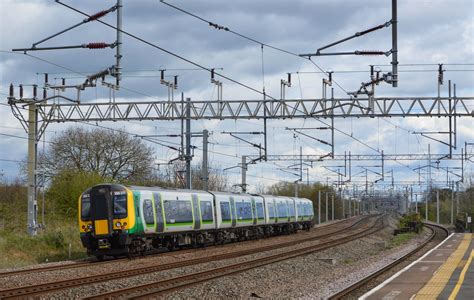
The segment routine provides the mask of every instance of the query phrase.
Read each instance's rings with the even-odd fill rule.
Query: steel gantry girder
[[[354,161],[381,161],[382,159],[386,160],[395,161],[427,161],[429,156],[431,156],[431,160],[435,162],[437,158],[446,158],[447,154],[378,154],[351,154],[350,159]],[[290,162],[303,160],[304,161],[316,162],[325,160],[329,155],[302,155],[302,158],[298,155],[267,155],[267,161],[290,161]],[[331,161],[345,161],[350,157],[343,154],[341,155],[335,155],[327,160]],[[451,160],[464,160],[470,158],[460,154],[453,154]],[[251,158],[253,156],[248,156]]]
[[[354,117],[473,117],[474,97],[451,98],[409,97],[407,98],[338,99],[255,100],[196,100],[189,102],[191,113],[191,119],[267,119],[325,117],[339,117],[343,118]],[[87,121],[166,120],[180,120],[186,117],[186,103],[178,101],[139,101],[135,102],[74,103],[58,104],[48,104],[38,103],[37,107],[40,119],[47,122]]]

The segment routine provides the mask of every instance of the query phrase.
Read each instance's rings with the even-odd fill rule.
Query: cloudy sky
[[[285,79],[288,72],[293,72],[293,86],[287,90],[286,98],[321,98],[321,72],[306,60],[266,47],[262,50],[260,45],[224,31],[215,29],[197,19],[171,8],[157,0],[124,1],[123,29],[207,68],[223,68],[218,72],[261,91],[264,85],[268,95],[280,98],[280,79]],[[45,37],[81,21],[84,17],[50,0],[0,0],[0,97],[0,153],[0,172],[10,180],[19,174],[17,161],[25,159],[27,148],[26,134],[5,103],[9,84],[42,84],[42,73],[50,73],[50,82],[65,76],[68,83],[81,83],[86,75],[114,65],[114,50],[88,50],[84,49],[29,52],[30,56],[9,51],[14,48],[28,47]],[[390,20],[391,16],[391,0],[346,1],[342,0],[248,1],[169,1],[171,4],[258,41],[295,53],[307,53],[329,43]],[[474,0],[399,0],[399,53],[400,71],[398,89],[383,83],[377,88],[377,96],[437,96],[437,66],[432,64],[445,63],[445,83],[449,79],[457,83],[457,96],[474,96]],[[118,101],[148,101],[152,99],[168,99],[168,89],[159,83],[159,69],[167,69],[166,76],[179,75],[179,89],[174,92],[196,100],[217,99],[217,89],[210,82],[210,74],[186,62],[131,38],[123,37],[123,89],[115,93]],[[381,119],[337,119],[334,126],[352,137],[336,132],[336,155],[349,151],[354,154],[377,154],[372,148],[382,150],[387,154],[426,153],[430,143],[432,153],[447,153],[447,147],[411,133],[415,131],[448,131],[447,119],[401,118]],[[261,121],[197,121],[192,124],[196,131],[206,129],[211,131],[210,159],[214,168],[224,169],[239,164],[242,155],[258,155],[257,150],[220,132],[224,130],[251,131],[264,129]],[[369,78],[369,65],[380,65],[381,71],[389,71],[390,57],[357,56],[315,57],[314,62],[324,70],[335,70],[334,78],[341,86],[334,89],[335,97],[346,97],[345,91],[354,91]],[[297,154],[301,145],[304,154],[323,154],[331,151],[328,147],[309,138],[289,132],[284,127],[320,127],[321,123],[314,119],[301,120],[277,120],[268,122],[268,154]],[[74,45],[92,42],[115,42],[115,31],[98,23],[89,23],[42,44],[46,46]],[[249,181],[253,190],[282,181],[293,181],[298,178],[278,169],[289,165],[280,162],[253,165],[249,167]],[[391,28],[386,28],[335,47],[336,51],[375,50],[387,51],[391,49]],[[106,127],[122,129],[134,134],[170,134],[179,132],[179,122],[102,123]],[[393,170],[395,182],[417,181],[420,175],[413,169],[427,162],[386,162],[385,171]],[[223,80],[223,99],[260,99],[261,95],[233,83]],[[89,14],[114,6],[115,1],[63,1]],[[474,142],[473,118],[462,118],[458,123],[458,147],[464,147],[464,142]],[[109,101],[111,92],[102,86],[84,92],[82,100],[86,102]],[[309,181],[337,180],[337,176],[318,165],[309,170]],[[163,163],[176,156],[176,151],[154,144],[157,163]],[[366,181],[362,166],[381,164],[353,162],[352,174],[355,182]],[[94,126],[71,124],[51,124],[46,133],[47,140],[68,126]],[[446,172],[440,169],[432,171],[436,182],[446,181]],[[329,141],[330,137],[326,131],[309,131],[312,136]],[[239,183],[239,169],[226,171],[233,183]],[[194,163],[200,162],[201,139],[196,138],[192,141],[198,147]],[[443,161],[440,166],[458,167],[459,162]],[[115,23],[115,15],[111,13],[102,20]],[[253,143],[263,142],[260,136],[250,138]],[[178,139],[164,138],[165,142],[172,145]],[[472,164],[467,164],[467,173],[473,173]],[[378,179],[377,175],[368,173],[371,181]],[[328,161],[324,165],[333,166],[341,163]],[[442,95],[447,96],[447,84],[442,89]],[[380,168],[372,167],[373,171],[380,172]]]

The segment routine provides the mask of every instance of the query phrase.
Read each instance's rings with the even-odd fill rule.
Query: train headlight
[[[122,225],[120,221],[116,222],[115,226],[116,224],[116,227],[120,228],[121,226]]]
[[[88,230],[92,231],[93,228],[91,224],[88,224],[87,226]]]

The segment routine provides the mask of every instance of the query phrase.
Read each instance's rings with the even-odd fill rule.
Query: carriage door
[[[113,222],[112,199],[111,194],[110,187],[106,185],[100,185],[92,188],[90,193],[91,201],[91,219],[93,222],[94,234],[98,236],[108,235],[113,233]]]
[[[232,221],[232,227],[234,227],[236,226],[236,222],[237,216],[236,218],[235,202],[233,197],[230,197],[230,205],[231,211],[230,213]]]
[[[156,232],[160,233],[163,232],[164,232],[164,223],[162,209],[162,202],[161,195],[158,193],[154,193],[154,201],[156,217]]]
[[[252,207],[253,221],[253,225],[256,225],[257,223],[257,216],[258,218],[257,214],[256,203],[254,198],[252,198],[251,203]]]
[[[192,194],[193,211],[194,217],[194,229],[200,229],[201,227],[201,216],[199,207],[198,202],[198,197],[196,194]]]

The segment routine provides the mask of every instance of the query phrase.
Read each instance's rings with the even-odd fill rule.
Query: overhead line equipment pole
[[[209,189],[209,182],[208,161],[208,137],[209,135],[208,130],[203,130],[203,150],[202,171],[203,190],[208,191]]]
[[[191,123],[190,112],[191,108],[190,105],[191,99],[187,97],[186,102],[186,153],[185,157],[186,163],[186,189],[192,189],[191,170],[191,158],[192,160],[191,153]]]
[[[397,0],[392,0],[392,18],[391,22],[392,30],[392,63],[392,86],[397,88],[398,84],[398,54],[397,33],[397,27],[398,23],[397,16]]]
[[[321,222],[321,190],[319,190],[318,193],[318,224],[322,223]]]
[[[116,54],[116,63],[115,67],[116,85],[117,90],[118,88],[120,83],[121,77],[121,63],[122,53],[121,55],[122,47],[122,0],[117,0],[117,23]]]

